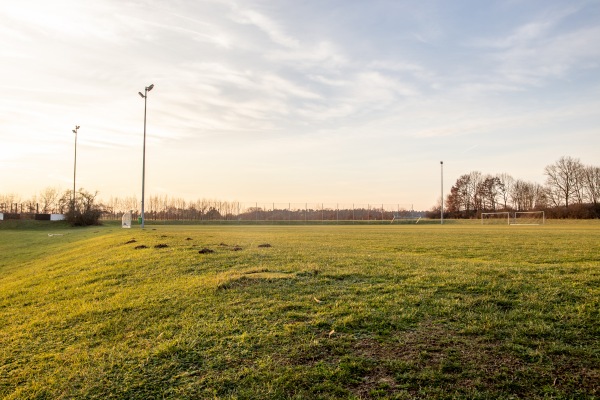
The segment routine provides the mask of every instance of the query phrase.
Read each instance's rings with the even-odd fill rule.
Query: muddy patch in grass
[[[135,246],[134,249],[144,249],[149,248],[145,245],[137,245],[139,246]]]
[[[231,245],[221,242],[218,246],[222,247],[226,247],[227,248],[231,251],[240,251],[244,249],[241,246],[237,245]]]
[[[485,393],[491,396],[509,393],[524,398],[540,397],[544,386],[552,389],[558,397],[574,390],[590,393],[594,392],[593,386],[594,376],[583,366],[572,365],[568,372],[557,359],[546,364],[529,363],[506,349],[507,343],[463,334],[445,326],[427,322],[410,331],[398,332],[382,340],[366,338],[355,341],[350,352],[352,357],[362,361],[368,366],[361,374],[361,384],[351,390],[358,398],[370,398],[375,392],[378,396],[391,397],[407,392],[418,398],[422,395],[421,388],[427,387],[462,396],[468,397],[475,393]]]

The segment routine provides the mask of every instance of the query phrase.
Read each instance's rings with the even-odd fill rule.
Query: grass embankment
[[[126,230],[111,226],[71,230],[61,225],[42,228],[0,231],[0,397],[8,399],[35,398],[233,398],[245,399],[284,398],[595,398],[599,396],[600,334],[600,225],[586,224],[534,227],[484,226],[313,226],[273,227],[155,226]],[[205,248],[215,253],[199,254]]]

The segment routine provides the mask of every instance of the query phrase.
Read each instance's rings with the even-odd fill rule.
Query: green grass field
[[[114,225],[76,229],[59,224],[0,225],[0,398],[11,399],[165,399],[321,399],[414,398],[515,399],[519,398],[592,399],[600,397],[600,223],[550,223],[544,226],[419,225],[403,226],[187,226],[149,225],[126,230]]]

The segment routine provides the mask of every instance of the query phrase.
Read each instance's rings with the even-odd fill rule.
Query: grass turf
[[[450,224],[443,226],[158,226],[125,230],[113,225],[73,230],[61,224],[36,224],[0,227],[0,395],[8,399],[35,398],[221,398],[225,399],[386,398],[596,398],[600,393],[600,288],[600,224],[592,222],[525,227]]]

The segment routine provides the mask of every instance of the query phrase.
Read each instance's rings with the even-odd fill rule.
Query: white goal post
[[[545,211],[524,211],[522,212],[515,212],[514,217],[510,225],[541,225],[545,224]]]
[[[487,212],[485,213],[481,213],[481,221],[482,225],[489,224],[495,224],[493,225],[501,224],[510,225],[511,221],[510,212]]]
[[[393,217],[391,221],[391,224],[395,223],[394,222],[406,224],[418,224],[422,217],[419,215],[414,215],[414,212],[408,212],[404,211],[406,212],[395,212],[393,213]]]
[[[130,212],[126,212],[128,213],[124,213],[122,217],[122,228],[131,228],[132,218],[132,213]]]
[[[520,211],[512,213],[510,212],[491,212],[481,213],[481,225],[541,225],[545,224],[545,211]]]

